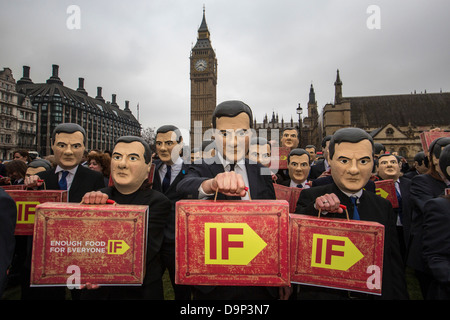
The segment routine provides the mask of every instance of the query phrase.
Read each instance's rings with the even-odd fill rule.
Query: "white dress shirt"
[[[250,189],[250,188],[247,174],[245,164],[245,159],[240,159],[235,165],[234,171],[242,176],[245,184],[249,189],[244,197],[241,197],[242,200],[248,200],[249,198],[248,193],[249,195]],[[217,157],[220,161],[224,168],[225,173],[230,171],[230,162],[224,159],[220,153],[217,153]],[[199,191],[199,199],[203,199],[215,195],[213,194],[206,194],[203,190],[202,186],[200,184]]]

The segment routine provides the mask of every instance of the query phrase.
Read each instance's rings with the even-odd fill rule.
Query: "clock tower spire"
[[[195,146],[200,146],[203,139],[203,133],[212,127],[212,114],[216,106],[217,69],[217,61],[216,56],[211,44],[210,33],[206,22],[205,13],[205,9],[203,6],[203,17],[198,32],[196,45],[191,49],[190,60],[191,101],[190,121],[190,144],[191,148]]]

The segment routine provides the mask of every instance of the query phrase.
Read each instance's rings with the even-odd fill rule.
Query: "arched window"
[[[385,133],[387,137],[393,137],[394,131],[392,128],[387,128],[385,131]]]

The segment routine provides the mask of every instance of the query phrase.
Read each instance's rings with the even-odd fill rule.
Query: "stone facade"
[[[421,132],[436,128],[450,132],[450,93],[446,92],[434,93],[415,93],[399,95],[344,97],[342,93],[342,83],[338,69],[335,85],[335,102],[324,106],[321,116],[321,136],[331,135],[338,129],[346,127],[358,127],[364,129],[372,135],[375,142],[383,144],[388,152],[397,152],[411,162],[415,154],[422,150],[420,136]]]
[[[4,68],[0,73],[0,160],[9,160],[13,158],[14,151],[22,149],[30,151],[36,151],[36,112],[33,108],[30,98],[21,93],[16,91],[16,81],[13,76],[12,72],[10,68]]]
[[[87,132],[87,150],[97,149],[102,151],[111,150],[117,138],[126,135],[141,135],[141,126],[129,108],[129,102],[125,101],[125,106],[122,110],[116,102],[116,95],[112,95],[112,102],[106,101],[102,96],[102,88],[97,86],[97,94],[96,98],[90,97],[84,88],[84,79],[79,77],[79,88],[74,90],[65,86],[59,76],[59,65],[52,65],[52,76],[44,83],[33,83],[29,76],[30,68],[24,65],[23,76],[17,83],[17,92],[31,99],[31,104],[36,113],[36,121],[37,127],[36,132],[37,140],[33,149],[38,151],[41,156],[51,155],[51,134],[57,125],[64,122],[79,123]]]
[[[204,132],[212,127],[211,121],[213,112],[216,106],[217,68],[217,59],[211,44],[210,35],[206,22],[205,15],[205,11],[203,11],[203,18],[200,26],[198,30],[198,36],[197,41],[190,54],[190,71],[191,89],[190,132],[190,147],[201,146],[201,142],[204,138]]]

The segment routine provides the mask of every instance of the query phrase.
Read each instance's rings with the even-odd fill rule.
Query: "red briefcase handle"
[[[347,220],[351,220],[349,218],[348,211],[346,206],[341,204],[341,205],[338,206],[343,209],[346,213]],[[319,209],[318,217],[320,218],[321,213],[321,209]]]

